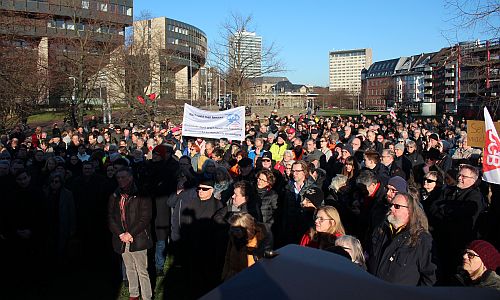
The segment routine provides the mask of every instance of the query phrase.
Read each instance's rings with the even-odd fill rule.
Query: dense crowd
[[[447,116],[426,119],[403,115],[395,119],[390,116],[319,117],[314,115],[280,116],[275,112],[263,119],[254,116],[246,124],[245,141],[182,136],[182,127],[170,121],[140,125],[131,123],[120,126],[98,124],[94,117],[84,127],[60,129],[56,123],[50,129],[38,127],[30,134],[18,127],[0,138],[0,251],[8,266],[18,270],[26,270],[33,264],[64,268],[76,259],[95,260],[102,264],[118,261],[113,267],[128,285],[131,299],[152,299],[151,276],[164,276],[183,288],[180,297],[188,299],[197,298],[273,251],[287,244],[297,244],[340,254],[373,275],[389,282],[410,285],[455,285],[500,288],[500,278],[496,272],[500,264],[500,227],[499,186],[481,181],[481,150],[468,146],[465,120]],[[170,268],[165,268],[167,256],[171,258]]]

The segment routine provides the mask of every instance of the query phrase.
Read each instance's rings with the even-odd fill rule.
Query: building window
[[[98,3],[98,8],[100,11],[107,12],[108,10],[108,4],[106,3]]]
[[[89,9],[90,5],[90,1],[84,0],[82,0],[81,5],[83,10],[84,9]]]
[[[128,7],[126,11],[126,15],[128,16],[132,16],[132,8],[130,7]]]

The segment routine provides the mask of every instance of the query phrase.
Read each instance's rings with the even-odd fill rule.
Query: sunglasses
[[[406,208],[408,208],[408,206],[403,205],[399,204],[391,203],[389,204],[389,208],[393,207],[398,210],[399,209],[403,207]]]
[[[480,256],[469,251],[464,251],[464,255],[467,255],[468,259],[471,260],[476,257],[478,257]]]
[[[423,182],[430,183],[436,183],[437,181],[438,180],[434,180],[428,179],[427,178],[423,180],[425,181]]]
[[[262,159],[263,162],[269,162],[272,160],[268,159]]]
[[[208,191],[213,188],[209,187],[199,187],[198,186],[197,191],[201,191],[199,190],[204,191]]]

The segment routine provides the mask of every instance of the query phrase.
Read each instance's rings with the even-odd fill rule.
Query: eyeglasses
[[[402,207],[407,208],[409,208],[409,206],[402,205],[400,204],[390,203],[389,206],[389,208],[393,207],[398,210],[399,209]]]
[[[426,178],[425,177],[424,182],[429,183],[436,183],[437,181],[438,180],[434,180]]]
[[[472,176],[468,176],[463,174],[459,174],[458,177],[458,178],[462,177],[463,178],[474,179],[474,177]]]
[[[271,160],[266,158],[267,159],[262,159],[262,162],[271,162]]]
[[[268,182],[267,179],[263,179],[259,177],[258,179],[257,177],[257,180],[263,182],[267,183]]]
[[[397,193],[398,191],[396,188],[392,187],[387,187],[387,191],[389,192],[390,190],[390,192]]]
[[[208,191],[213,188],[209,187],[197,187],[197,191],[201,191],[199,190],[204,191]]]
[[[464,251],[464,255],[467,255],[468,259],[471,260],[476,257],[479,257],[479,255],[475,254],[470,251]]]
[[[327,218],[317,217],[316,216],[315,221],[321,222],[320,223],[327,220],[333,220],[335,219]]]
[[[325,140],[320,140],[320,142],[328,142]]]

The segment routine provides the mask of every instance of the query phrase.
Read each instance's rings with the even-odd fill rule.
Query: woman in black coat
[[[262,222],[265,226],[270,236],[273,230],[272,228],[275,221],[276,214],[278,202],[278,195],[273,188],[276,179],[272,171],[268,170],[261,170],[257,175],[257,189],[256,187],[257,204],[260,210],[262,217]]]

